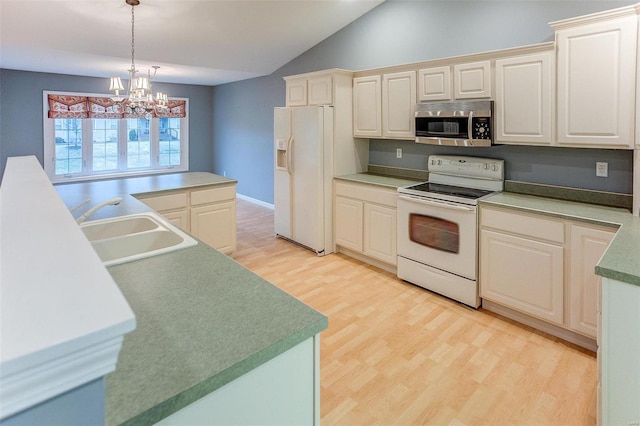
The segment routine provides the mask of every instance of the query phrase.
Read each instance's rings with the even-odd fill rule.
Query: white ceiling
[[[214,85],[270,74],[282,66],[380,4],[385,0],[141,0],[141,4],[135,7],[135,67],[145,71],[153,65],[161,66],[155,81],[193,84]],[[131,61],[131,8],[122,0],[0,0],[0,68],[102,77],[117,76],[126,77]]]

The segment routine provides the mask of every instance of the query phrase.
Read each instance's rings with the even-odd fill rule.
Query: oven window
[[[458,224],[444,219],[412,213],[409,218],[409,236],[410,240],[418,244],[444,251],[454,253],[459,253],[459,228]]]

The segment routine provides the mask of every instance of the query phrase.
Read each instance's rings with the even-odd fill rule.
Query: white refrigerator
[[[332,229],[332,210],[331,205],[333,169],[333,108],[329,106],[311,106],[313,107],[274,108],[274,157],[275,161],[274,186],[275,233],[280,236],[309,248],[321,256],[333,252]]]

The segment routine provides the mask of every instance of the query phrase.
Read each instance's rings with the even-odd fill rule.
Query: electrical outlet
[[[397,148],[396,151],[396,158],[400,159],[401,157],[402,159],[402,148]]]
[[[606,162],[596,162],[596,176],[599,177],[608,177],[608,163]]]

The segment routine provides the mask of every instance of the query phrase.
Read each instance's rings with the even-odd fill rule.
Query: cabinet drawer
[[[187,205],[187,192],[180,192],[167,195],[153,196],[146,198],[142,197],[138,199],[142,202],[153,209],[159,212],[170,210],[186,209]]]
[[[395,208],[397,205],[397,192],[395,189],[387,188],[383,188],[378,186],[365,184],[356,184],[340,182],[336,182],[335,188],[337,196],[349,197],[368,202],[384,205]]]
[[[195,190],[191,192],[191,206],[219,202],[225,200],[235,199],[236,192],[235,191],[235,185],[231,185],[229,186],[217,187],[201,190]]]
[[[523,213],[515,213],[487,208],[481,208],[480,213],[480,223],[482,227],[487,227],[535,238],[541,240],[545,240],[562,244],[564,241],[564,223],[546,218],[536,217]]]

